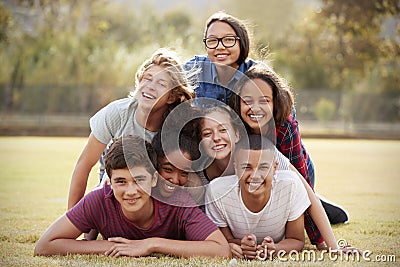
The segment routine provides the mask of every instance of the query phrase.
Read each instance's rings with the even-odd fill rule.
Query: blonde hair
[[[139,84],[143,78],[145,72],[151,67],[156,65],[162,67],[169,75],[171,79],[172,83],[171,96],[175,97],[176,101],[170,105],[170,110],[184,101],[189,100],[194,98],[194,90],[197,86],[197,76],[199,69],[194,68],[185,72],[176,53],[166,48],[160,48],[153,53],[150,58],[144,61],[137,71],[135,75],[135,90],[128,95],[131,97],[136,98],[139,90]]]

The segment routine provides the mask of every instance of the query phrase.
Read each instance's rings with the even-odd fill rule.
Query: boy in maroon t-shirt
[[[37,243],[34,255],[103,254],[114,257],[123,256],[147,256],[153,253],[159,253],[184,257],[200,256],[221,257],[226,257],[230,256],[229,246],[221,232],[206,216],[198,207],[187,207],[173,206],[154,199],[151,195],[151,189],[155,186],[157,179],[153,165],[155,158],[152,146],[139,137],[130,136],[118,140],[112,145],[106,157],[106,170],[110,180],[110,184],[91,192],[64,215],[54,222],[46,231]],[[82,233],[90,231],[90,229],[96,229],[103,236],[103,240],[76,240]]]

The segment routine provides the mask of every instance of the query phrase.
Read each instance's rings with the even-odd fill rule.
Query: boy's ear
[[[103,177],[102,180],[101,184],[103,185],[105,184],[109,184],[112,190],[113,188],[113,183],[111,181],[111,177],[108,176],[106,172],[105,172]]]
[[[273,171],[275,175],[278,165],[278,161],[275,161],[273,166],[274,170]]]
[[[158,172],[155,172],[152,177],[151,186],[151,187],[155,187],[157,184],[158,176],[159,176]]]

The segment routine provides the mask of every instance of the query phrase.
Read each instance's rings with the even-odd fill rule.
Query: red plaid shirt
[[[287,157],[293,166],[297,169],[307,182],[313,190],[313,187],[311,183],[307,166],[308,154],[303,145],[301,139],[297,121],[291,114],[286,121],[281,125],[276,126],[276,146],[281,153]],[[305,228],[309,238],[312,244],[320,243],[324,241],[321,234],[312,219],[308,211],[305,211]]]
[[[311,187],[312,188],[307,165],[308,154],[303,145],[301,139],[297,120],[290,115],[286,121],[282,124],[276,126],[276,146],[280,152],[288,158],[290,162],[300,173]]]

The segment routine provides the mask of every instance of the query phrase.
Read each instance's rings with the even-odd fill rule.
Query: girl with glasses
[[[203,97],[215,99],[227,104],[233,87],[242,74],[256,62],[248,58],[250,47],[250,35],[247,25],[242,21],[235,17],[223,12],[217,12],[210,16],[207,21],[203,40],[207,54],[202,56],[196,56],[186,63],[186,68],[191,69],[194,65],[199,67],[201,71],[199,74],[199,86],[195,89],[196,97]]]

